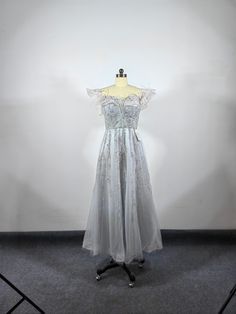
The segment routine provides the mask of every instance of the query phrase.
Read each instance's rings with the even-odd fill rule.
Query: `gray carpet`
[[[0,233],[0,272],[10,281],[44,310],[47,314],[76,314],[101,314],[105,313],[120,314],[209,314],[217,313],[236,282],[236,230],[214,230],[206,231],[202,230],[162,230],[163,244],[163,250],[145,254],[144,268],[139,268],[137,263],[133,263],[128,267],[136,276],[135,286],[131,289],[128,285],[129,281],[127,275],[121,267],[113,268],[104,273],[100,281],[96,280],[96,268],[107,256],[91,256],[81,248],[84,233],[76,231],[54,232],[40,232]],[[0,279],[0,313],[6,313],[21,297],[4,282]],[[39,313],[30,304],[25,301],[13,312],[27,314]],[[236,314],[236,294],[225,309],[224,314]]]

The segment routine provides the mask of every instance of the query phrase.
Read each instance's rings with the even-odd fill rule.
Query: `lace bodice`
[[[99,111],[99,115],[104,115],[106,129],[113,128],[132,128],[136,129],[138,125],[138,122],[140,111],[146,108],[147,104],[155,93],[155,89],[145,88],[141,88],[141,95],[132,94],[124,98],[122,98],[110,95],[106,95],[102,93],[102,89],[91,89],[87,88],[87,92],[89,96],[97,96],[96,103],[98,107]]]

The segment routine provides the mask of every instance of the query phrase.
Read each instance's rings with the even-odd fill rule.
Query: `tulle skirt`
[[[147,162],[143,146],[142,141],[138,136],[134,128],[109,128],[105,130],[100,148],[96,170],[96,175],[90,202],[90,208],[85,232],[82,245],[83,249],[89,250],[91,256],[101,254],[109,255],[117,262],[121,262],[130,263],[134,260],[143,258],[143,251],[148,252],[163,249],[161,234],[154,201]]]

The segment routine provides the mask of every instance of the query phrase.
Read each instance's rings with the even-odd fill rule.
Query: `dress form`
[[[141,95],[141,91],[138,87],[131,85],[128,84],[127,74],[123,74],[124,70],[123,69],[119,69],[119,74],[116,74],[115,80],[115,84],[104,88],[102,88],[102,93],[107,96],[113,96],[121,98],[125,98],[129,96],[130,95],[135,95],[139,96]]]

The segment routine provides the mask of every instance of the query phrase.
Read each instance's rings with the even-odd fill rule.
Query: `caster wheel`
[[[130,288],[134,287],[134,282],[130,282],[129,285],[129,287],[132,287]]]
[[[96,278],[97,281],[101,280],[101,276],[99,275],[97,275]]]

